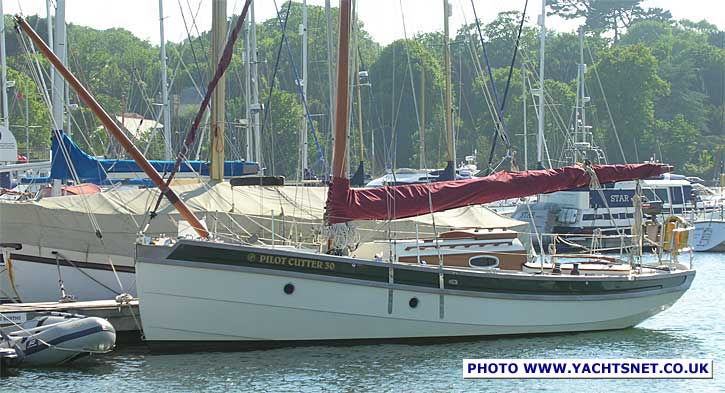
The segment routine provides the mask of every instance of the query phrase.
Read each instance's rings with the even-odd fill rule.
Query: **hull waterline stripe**
[[[108,271],[113,271],[113,268],[109,264],[89,262],[71,261],[72,264],[60,257],[57,263],[55,258],[42,257],[27,255],[12,253],[10,258],[14,261],[21,261],[45,264],[55,265],[58,263],[62,266],[71,267],[75,266],[82,269]],[[135,267],[131,266],[115,265],[116,272],[131,273],[135,273]],[[4,262],[1,254],[0,256],[0,262]]]

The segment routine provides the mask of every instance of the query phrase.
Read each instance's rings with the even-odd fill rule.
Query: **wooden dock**
[[[5,328],[17,323],[21,323],[47,312],[64,312],[103,318],[108,320],[115,328],[117,335],[117,343],[124,344],[142,343],[141,323],[138,306],[138,299],[133,299],[127,302],[120,303],[115,300],[81,301],[73,302],[14,303],[0,304],[0,328]]]

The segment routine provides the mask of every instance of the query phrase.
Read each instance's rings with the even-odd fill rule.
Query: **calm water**
[[[214,353],[183,355],[153,355],[144,350],[124,350],[72,364],[72,368],[22,369],[14,376],[0,380],[0,392],[31,391],[82,392],[122,391],[133,392],[228,391],[328,392],[333,391],[444,391],[611,392],[627,391],[692,392],[725,391],[725,375],[721,374],[725,357],[725,309],[723,302],[725,275],[725,254],[697,254],[695,262],[698,274],[690,291],[672,308],[637,327],[623,331],[559,335],[535,338],[494,339],[476,342],[423,346],[387,345],[348,347],[313,347],[239,353]],[[714,380],[462,380],[461,375],[462,358],[689,358],[715,358]]]

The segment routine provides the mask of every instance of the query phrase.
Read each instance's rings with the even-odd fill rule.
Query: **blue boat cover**
[[[135,161],[124,159],[104,159],[93,157],[82,150],[65,134],[61,132],[61,139],[79,179],[83,183],[92,183],[100,185],[106,185],[115,182],[128,182],[118,178],[118,174],[128,173],[128,181],[135,183],[146,184],[149,179],[139,178],[138,172],[144,172]],[[51,147],[52,161],[50,179],[68,180],[73,178],[69,164],[56,137],[52,136]],[[258,163],[242,161],[225,161],[224,166],[225,177],[231,177],[255,174],[259,171]],[[179,173],[196,172],[203,176],[209,176],[209,169],[208,162],[195,160],[182,163]],[[173,168],[175,161],[157,160],[148,160],[159,173],[169,173]],[[38,182],[44,180],[40,178],[23,178],[22,183]],[[111,180],[107,178],[110,173],[116,174]]]

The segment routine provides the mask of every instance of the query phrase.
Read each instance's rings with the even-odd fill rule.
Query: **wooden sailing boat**
[[[264,247],[208,241],[210,234],[172,190],[159,181],[163,193],[170,199],[197,233],[200,239],[162,239],[137,245],[137,279],[145,337],[152,346],[164,347],[200,345],[202,349],[252,347],[339,340],[350,342],[387,339],[411,339],[618,329],[633,326],[673,304],[689,288],[696,271],[672,259],[666,267],[632,269],[626,276],[601,274],[587,275],[536,274],[504,269],[482,269],[447,266],[441,257],[437,265],[420,265],[345,256],[347,246],[333,235],[322,252],[271,246]],[[468,181],[454,181],[373,189],[350,189],[345,166],[348,89],[337,89],[335,154],[327,210],[330,233],[340,233],[350,220],[408,217],[491,200],[580,186],[597,176],[601,182],[647,177],[667,170],[659,165],[602,166],[591,168],[570,167],[553,170],[504,173]],[[350,0],[341,0],[337,86],[347,86]],[[59,69],[100,118],[108,116],[66,69]],[[161,179],[120,132],[112,131],[153,179]],[[25,21],[17,16],[18,23],[56,66],[60,66]],[[398,202],[394,212],[386,207],[394,197]]]

